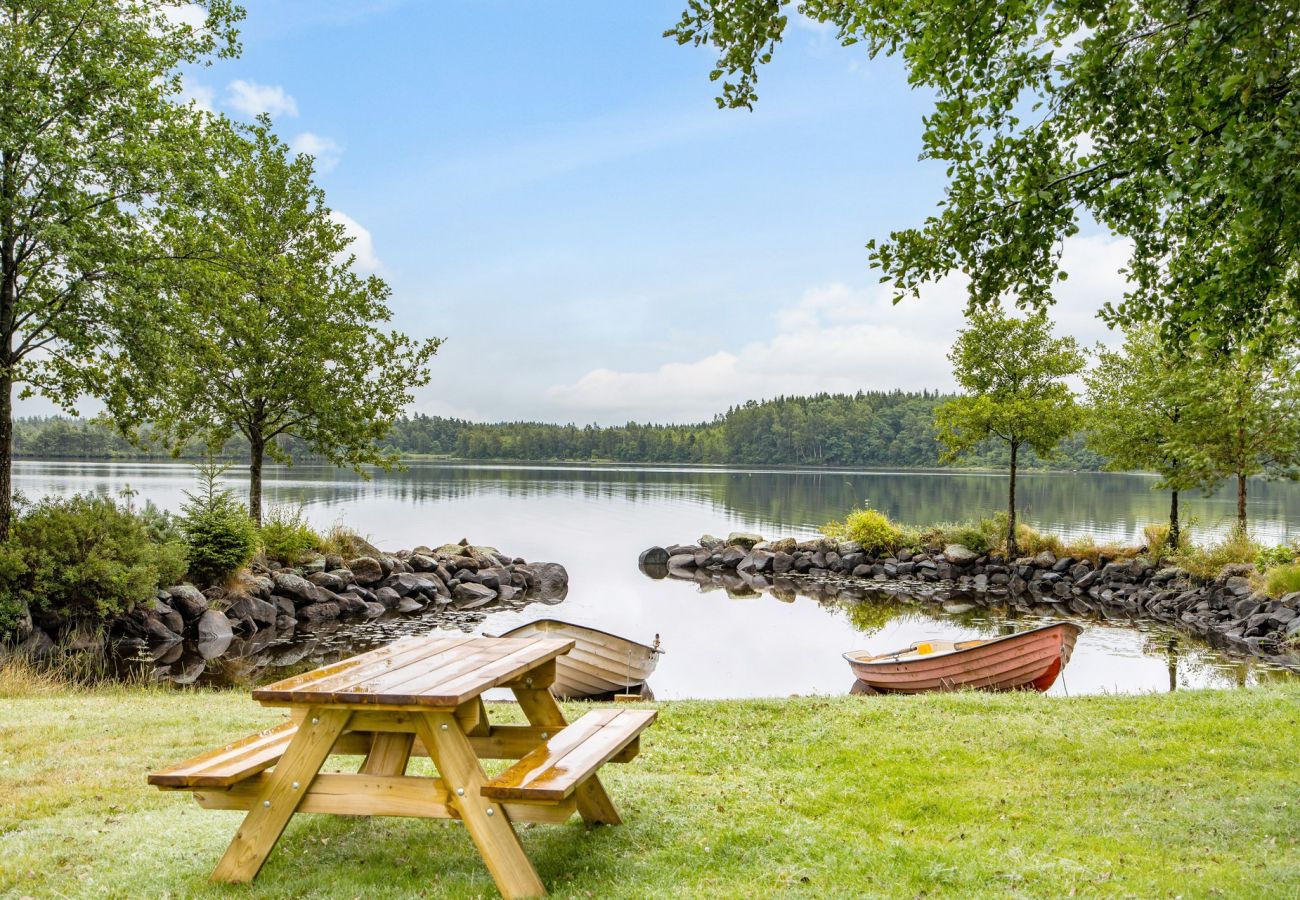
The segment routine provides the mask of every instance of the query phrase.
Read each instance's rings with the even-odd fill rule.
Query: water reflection
[[[658,632],[667,651],[652,680],[658,697],[778,696],[794,693],[842,693],[850,682],[840,653],[854,648],[894,649],[925,637],[977,637],[1029,623],[1013,613],[961,607],[961,598],[951,598],[949,609],[891,599],[889,609],[810,596],[786,585],[766,592],[738,588],[701,593],[694,584],[650,580],[636,570],[636,557],[646,547],[736,530],[809,538],[817,525],[868,499],[903,522],[965,519],[1001,508],[1005,479],[971,473],[758,471],[613,467],[442,465],[416,463],[406,472],[376,475],[372,481],[322,466],[270,467],[266,494],[272,503],[303,503],[308,519],[322,529],[342,519],[386,549],[440,544],[466,537],[532,560],[559,560],[571,573],[569,596],[550,615],[611,631],[648,644]],[[1274,676],[1267,668],[1218,656],[1161,629],[1135,630],[1124,623],[1089,623],[1065,677],[1052,692],[1145,691],[1213,685],[1251,684]],[[1164,517],[1166,496],[1150,490],[1151,478],[1103,474],[1026,474],[1019,487],[1031,522],[1064,533],[1091,532],[1101,539],[1135,540],[1144,524]],[[275,640],[221,664],[234,677],[264,678],[268,666],[282,671],[353,652],[365,641],[384,641],[412,631],[499,632],[542,616],[540,607],[492,611],[476,621],[382,620]],[[113,495],[126,483],[165,508],[177,509],[194,480],[191,467],[180,463],[19,461],[14,486],[28,497],[96,491]],[[1250,515],[1268,540],[1300,537],[1300,484],[1251,482]],[[1234,498],[1225,491],[1208,498],[1189,497],[1186,505],[1205,527],[1230,521]],[[213,677],[182,649],[179,656],[194,677]],[[231,484],[242,490],[242,478],[232,471]]]

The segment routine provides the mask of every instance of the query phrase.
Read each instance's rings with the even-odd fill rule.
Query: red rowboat
[[[843,654],[859,681],[878,692],[895,693],[917,693],[968,688],[997,691],[1024,689],[1047,691],[1068,662],[1081,628],[1071,623],[1058,623],[1003,637],[962,641],[923,641],[892,653],[874,655],[861,650]]]

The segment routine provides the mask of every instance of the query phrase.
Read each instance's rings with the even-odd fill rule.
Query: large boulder
[[[305,579],[315,585],[337,593],[343,591],[350,582],[339,574],[322,571],[309,573]],[[349,571],[349,576],[353,575]]]
[[[943,553],[946,560],[951,564],[963,566],[973,564],[979,555],[965,546],[960,544],[953,543],[945,546]]]
[[[266,628],[274,625],[278,612],[276,606],[267,601],[242,592],[233,592],[226,597],[228,605],[226,612],[228,618],[239,620],[245,619],[250,620],[260,628]]]
[[[169,605],[175,610],[188,622],[197,621],[209,608],[209,601],[197,588],[190,584],[181,584],[166,589],[169,599]]]
[[[763,542],[763,536],[754,533],[738,532],[731,532],[726,539],[726,544],[730,546],[738,546],[747,550],[752,549],[755,545]]]
[[[400,573],[392,576],[387,580],[385,586],[396,592],[399,596],[404,597],[414,594],[421,593],[434,592],[434,585],[431,577],[410,573]]]
[[[223,612],[209,609],[199,618],[197,628],[198,652],[205,660],[220,656],[230,645],[234,637],[232,624]]]
[[[342,613],[338,602],[326,601],[328,602],[311,603],[298,608],[296,614],[299,622],[314,623],[336,619]]]
[[[638,558],[638,566],[642,568],[649,566],[667,566],[669,559],[669,553],[663,548],[658,546],[649,548],[641,553]]]
[[[464,609],[473,609],[491,602],[499,596],[495,590],[476,583],[466,582],[457,585],[452,592],[457,608]]]
[[[275,593],[290,598],[298,605],[320,602],[325,599],[320,588],[303,577],[289,573],[278,572],[274,575]]]
[[[155,599],[152,604],[152,611],[165,626],[173,633],[180,634],[185,629],[185,621],[181,614],[161,600]]]
[[[542,599],[561,599],[567,594],[569,579],[567,571],[562,565],[552,562],[537,562],[516,566],[516,570],[524,573],[531,592]]]
[[[385,578],[385,572],[379,560],[373,557],[363,556],[349,561],[346,566],[352,573],[357,584],[369,587],[379,584]]]
[[[401,596],[393,588],[386,586],[382,586],[374,591],[376,601],[386,608],[391,609],[395,608],[400,604]]]

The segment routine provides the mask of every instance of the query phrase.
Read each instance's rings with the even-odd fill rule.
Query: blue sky
[[[317,153],[328,201],[355,229],[359,259],[391,282],[396,327],[414,335],[448,338],[412,410],[486,420],[527,418],[554,421],[698,420],[746,399],[824,389],[949,387],[944,353],[960,323],[961,279],[937,287],[923,300],[894,308],[867,265],[866,240],[921,221],[941,195],[942,169],[917,159],[926,95],[910,90],[896,60],[871,60],[810,23],[796,22],[761,83],[755,112],[717,110],[709,50],[676,45],[660,35],[677,17],[682,2],[436,2],[420,0],[248,0],[241,58],[187,74],[187,92],[201,103],[241,119],[267,110],[284,139]],[[1078,263],[1060,311],[1063,327],[1089,342],[1104,335],[1091,313],[1119,290],[1123,246],[1103,235],[1084,235],[1066,253]]]

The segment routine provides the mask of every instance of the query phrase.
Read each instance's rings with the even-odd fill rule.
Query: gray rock
[[[298,608],[296,614],[300,622],[314,623],[338,618],[341,611],[339,604],[331,601],[306,604]]]
[[[278,613],[276,606],[269,602],[242,592],[232,592],[227,598],[228,603],[227,614],[228,618],[239,619],[250,619],[260,627],[268,627],[273,625]]]
[[[694,553],[681,553],[669,557],[667,564],[670,569],[692,569],[698,567]]]
[[[384,614],[387,610],[383,605],[377,602],[367,602],[365,605],[365,614],[367,618],[376,618]]]
[[[738,546],[748,550],[752,549],[755,545],[760,543],[764,540],[762,536],[754,533],[738,532],[731,532],[726,539],[726,544],[730,546]]]
[[[703,548],[711,551],[721,549],[725,546],[726,542],[722,539],[707,533],[700,537],[697,543]]]
[[[206,597],[195,587],[189,584],[182,584],[168,588],[166,592],[169,596],[171,607],[181,614],[187,622],[198,620],[209,607],[209,603]]]
[[[424,604],[412,597],[405,597],[400,599],[397,609],[398,612],[406,614],[418,612],[424,609]]]
[[[944,558],[950,563],[957,565],[968,565],[974,563],[980,555],[961,544],[947,544],[944,549]]]
[[[205,660],[220,656],[230,645],[234,637],[232,624],[225,614],[216,610],[209,609],[199,618],[197,628],[198,652]]]
[[[401,596],[391,587],[383,586],[374,591],[375,600],[386,608],[391,609],[396,608],[400,602]]]
[[[184,631],[185,621],[180,613],[167,604],[155,598],[151,605],[152,610],[161,622],[171,631],[178,634]]]
[[[322,556],[311,559],[303,565],[304,574],[309,575],[318,573],[322,573],[326,570],[327,564],[325,558]]]
[[[386,574],[380,561],[372,557],[362,556],[349,561],[346,566],[353,574],[356,582],[363,586],[371,586],[379,584],[384,578]]]
[[[466,582],[457,585],[452,592],[453,598],[459,601],[471,601],[485,598],[490,601],[496,598],[498,592],[481,584]]]
[[[414,553],[409,557],[408,561],[412,568],[417,572],[432,572],[436,570],[438,566],[437,560],[430,556],[418,553]]]
[[[349,593],[335,595],[332,601],[338,605],[340,615],[362,615],[366,613],[367,607],[367,601],[355,594]]]
[[[387,580],[385,586],[390,588],[403,597],[418,593],[422,593],[433,590],[433,581],[427,577],[411,573],[400,573],[392,576]]]
[[[291,573],[279,572],[273,576],[276,593],[291,598],[297,605],[320,602],[325,599],[320,588],[303,577]]]
[[[638,567],[667,565],[670,559],[668,552],[663,548],[658,546],[649,548],[641,553],[638,558]]]
[[[1032,564],[1039,568],[1049,569],[1054,566],[1057,560],[1055,555],[1050,551],[1045,550],[1033,557]]]
[[[311,583],[329,590],[336,593],[343,591],[349,582],[340,575],[323,571],[309,573],[305,578]]]
[[[569,578],[567,571],[561,564],[550,562],[541,562],[516,566],[516,570],[524,572],[528,578],[531,591],[541,599],[562,599],[567,593]]]

